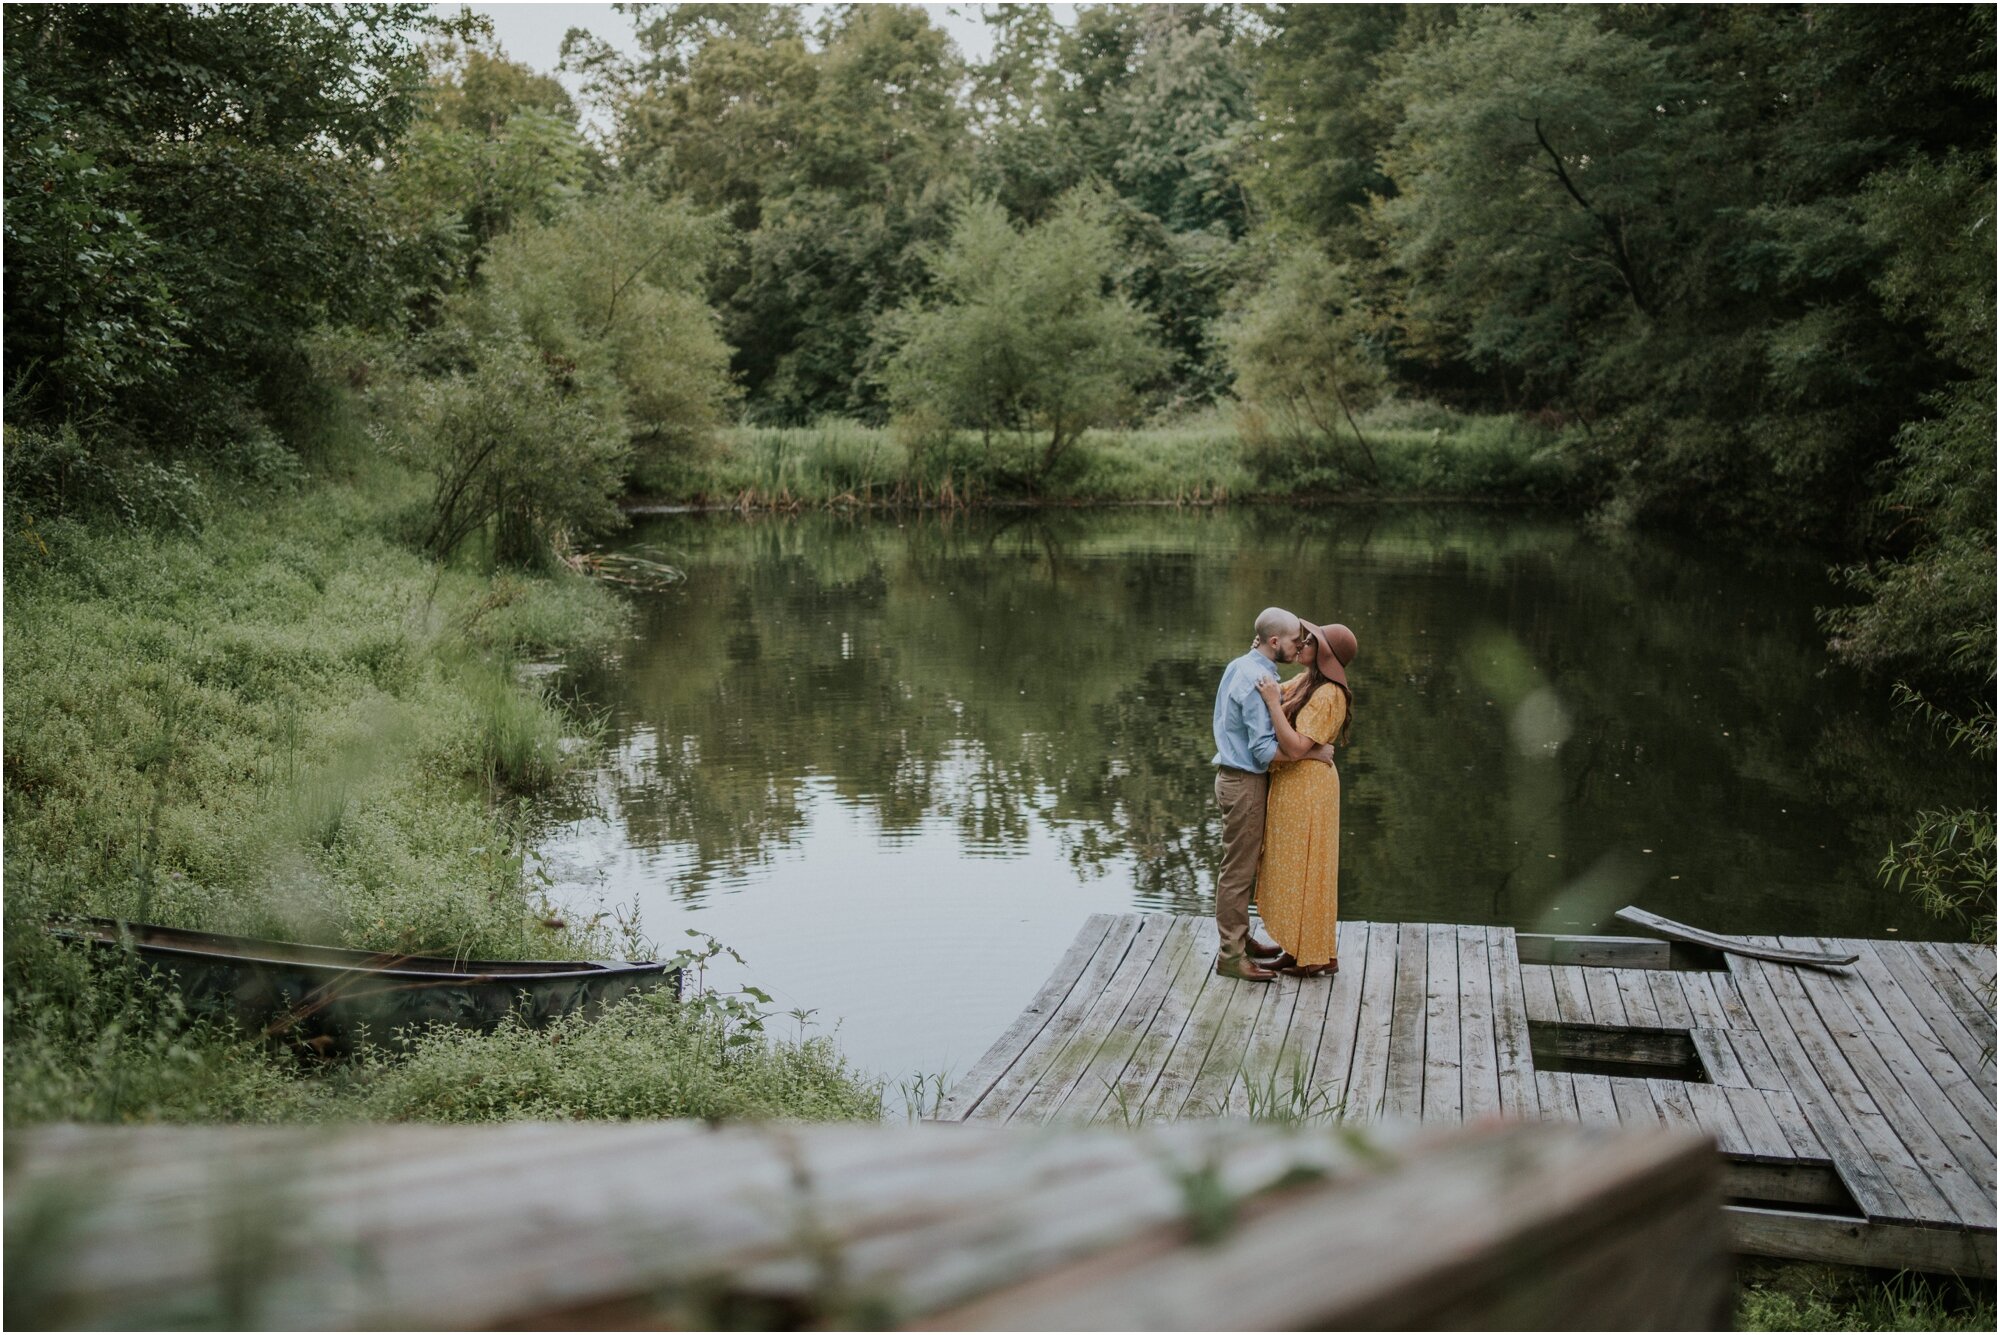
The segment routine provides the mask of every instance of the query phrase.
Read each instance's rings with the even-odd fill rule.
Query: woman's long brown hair
[[[1330,679],[1320,672],[1317,662],[1319,653],[1331,653],[1332,649],[1315,635],[1312,638],[1316,650],[1313,662],[1302,672],[1284,684],[1281,690],[1281,706],[1288,721],[1296,727],[1298,714],[1320,685],[1329,683]],[[1347,707],[1340,730],[1334,741],[1346,746],[1353,713],[1353,702],[1351,690],[1341,683],[1332,682],[1346,697]]]

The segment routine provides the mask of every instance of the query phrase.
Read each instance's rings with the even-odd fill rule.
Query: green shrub
[[[419,1037],[409,1056],[382,1060],[369,1074],[359,1108],[367,1117],[391,1120],[470,1121],[601,1118],[798,1118],[818,1120],[871,1120],[881,1117],[881,1088],[854,1075],[825,1035],[786,1042],[768,1037],[754,1019],[709,995],[676,1002],[668,992],[629,997],[593,1019],[574,1014],[537,1031],[511,1022],[490,1037],[439,1029]]]
[[[1746,1331],[1991,1331],[1996,1323],[1993,1285],[1906,1273],[1891,1274],[1854,1267],[1751,1259],[1741,1263],[1737,1326]]]

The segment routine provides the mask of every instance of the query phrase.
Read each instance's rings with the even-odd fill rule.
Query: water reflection
[[[1889,719],[1877,693],[1827,664],[1812,609],[1834,597],[1816,559],[1705,551],[1653,540],[1608,540],[1548,518],[1481,511],[1254,508],[1215,512],[1037,512],[897,519],[677,517],[645,524],[633,539],[672,549],[691,577],[672,593],[638,596],[639,632],[617,661],[576,665],[569,687],[609,715],[614,751],[593,793],[547,844],[564,875],[608,898],[638,900],[649,929],[723,922],[792,960],[802,933],[851,951],[965,930],[957,948],[1032,954],[994,976],[992,1006],[1005,1022],[1091,907],[1207,910],[1218,850],[1207,733],[1214,681],[1267,602],[1354,626],[1361,640],[1352,746],[1344,756],[1343,917],[1511,924],[1526,930],[1614,931],[1610,911],[1629,901],[1721,930],[1810,934],[1944,933],[1912,906],[1876,887],[1872,867],[1907,813],[1939,796],[1991,802],[1991,776],[1970,765],[1943,766]]]

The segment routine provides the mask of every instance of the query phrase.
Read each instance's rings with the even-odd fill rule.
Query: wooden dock
[[[1731,1298],[1719,1166],[1699,1136],[1567,1125],[1409,1126],[1362,1131],[1198,1124],[1125,1129],[915,1125],[709,1125],[685,1122],[457,1126],[24,1128],[9,1131],[6,1183],[6,1326],[21,1329],[1055,1329],[1721,1329]]]
[[[1182,914],[1093,915],[1029,1006],[940,1104],[939,1120],[1144,1123],[1225,1116],[1454,1123],[1502,1118],[1696,1130],[1712,1138],[1724,1159],[1732,1239],[1744,1252],[1992,1277],[1995,1269],[1995,951],[1936,942],[1759,938],[1763,944],[1858,955],[1852,968],[1819,969],[1726,955],[1686,969],[1664,942],[1624,938],[1518,937],[1511,927],[1344,922],[1338,977],[1246,984],[1214,975],[1214,923]]]

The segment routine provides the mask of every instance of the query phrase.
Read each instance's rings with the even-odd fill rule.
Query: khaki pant
[[[1220,938],[1219,959],[1243,955],[1249,928],[1249,909],[1263,847],[1268,775],[1218,766],[1214,794],[1223,815],[1223,855],[1216,885],[1216,918]]]

